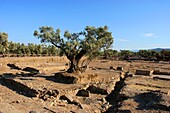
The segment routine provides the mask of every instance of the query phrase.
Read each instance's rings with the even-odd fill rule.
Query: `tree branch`
[[[55,43],[54,42],[51,38],[51,43],[58,48],[59,48],[64,52],[68,59],[68,55],[64,49],[65,48],[63,48]]]
[[[83,50],[83,49],[76,55],[75,59],[78,60],[80,60],[87,52],[87,50]]]

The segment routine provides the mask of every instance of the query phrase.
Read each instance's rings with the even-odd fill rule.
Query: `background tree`
[[[105,59],[115,57],[119,56],[118,55],[118,51],[117,50],[107,49],[109,50],[104,50],[104,56],[103,54],[104,58]]]
[[[121,59],[127,59],[135,54],[133,53],[135,52],[133,52],[129,50],[120,50],[119,55],[121,57],[123,58]]]
[[[0,44],[2,51],[2,53],[6,53],[8,49],[8,34],[3,32],[1,33],[0,31]]]
[[[108,32],[108,28],[107,26],[96,28],[87,26],[84,30],[84,31],[77,33],[70,33],[68,30],[64,32],[64,37],[61,37],[60,33],[60,29],[57,29],[56,31],[51,27],[45,26],[43,26],[39,28],[39,33],[36,29],[34,32],[34,36],[39,38],[40,40],[41,38],[41,42],[46,43],[50,43],[54,45],[56,47],[61,49],[69,60],[70,60],[70,68],[66,71],[72,73],[72,72],[76,72],[81,71],[81,67],[83,66],[79,66],[81,58],[86,55],[88,56],[89,61],[93,58],[94,58],[95,53],[102,49],[107,49],[111,46],[113,42],[113,38],[111,32]]]

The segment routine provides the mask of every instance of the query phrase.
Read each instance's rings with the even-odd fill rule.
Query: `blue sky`
[[[120,50],[127,49],[131,50],[142,49],[147,49],[160,47],[165,48],[170,47],[170,0],[0,0],[0,32],[7,32],[9,35],[9,41],[25,43],[40,43],[40,41],[33,36],[33,32],[41,26],[51,26],[55,28],[59,28],[63,31],[68,30],[71,32],[78,32],[83,30],[87,26],[93,26],[97,27],[107,25],[112,33],[114,40],[113,49]]]

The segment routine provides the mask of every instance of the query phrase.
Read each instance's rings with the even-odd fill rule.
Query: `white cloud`
[[[119,40],[118,38],[118,41],[123,42],[128,42],[130,40],[120,38]]]
[[[155,36],[155,33],[144,33],[144,36],[147,37],[151,37]]]

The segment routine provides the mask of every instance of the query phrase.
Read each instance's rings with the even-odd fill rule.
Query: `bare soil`
[[[0,112],[5,113],[73,113],[97,113],[106,112],[110,113],[115,112],[134,112],[132,113],[139,112],[170,112],[170,79],[169,75],[154,75],[150,76],[134,75],[137,69],[150,70],[160,70],[168,73],[170,70],[170,66],[169,62],[133,61],[126,61],[104,60],[95,60],[91,62],[89,68],[85,73],[81,74],[70,74],[64,73],[68,68],[69,61],[64,57],[23,57],[19,58],[0,58]],[[127,76],[127,72],[132,73],[133,77]],[[117,67],[122,67],[124,70],[117,70]]]

